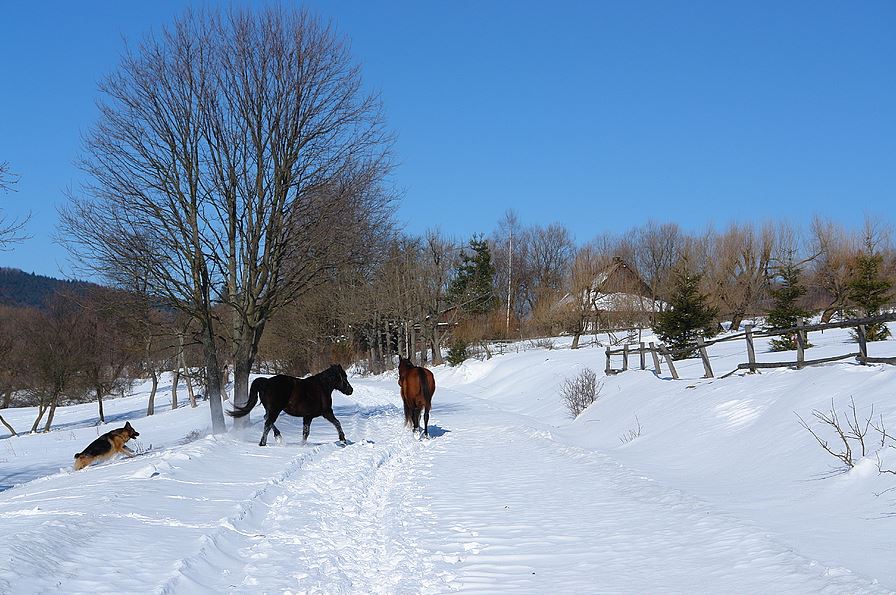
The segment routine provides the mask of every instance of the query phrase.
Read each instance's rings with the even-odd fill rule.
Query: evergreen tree
[[[848,285],[849,299],[856,307],[860,316],[868,317],[880,314],[882,307],[887,304],[893,283],[883,275],[881,271],[883,259],[879,252],[873,252],[869,250],[858,253],[854,260]],[[868,341],[877,341],[886,339],[891,334],[885,323],[878,323],[866,326],[866,337]]]
[[[706,337],[715,335],[717,327],[715,320],[718,311],[709,305],[706,296],[699,292],[700,275],[689,274],[686,270],[681,269],[674,274],[672,292],[669,302],[670,308],[658,314],[654,329],[659,338],[674,351],[694,346],[699,335]],[[677,360],[693,355],[694,351],[675,355]]]
[[[800,282],[801,271],[798,265],[794,263],[792,259],[787,259],[776,271],[774,278],[780,278],[780,284],[770,290],[774,303],[767,317],[767,329],[772,330],[779,330],[791,328],[799,324],[801,320],[810,316],[811,312],[801,307],[797,302],[808,291]],[[795,332],[773,339],[770,343],[770,350],[775,351],[793,350],[797,348],[797,342]],[[808,341],[804,347],[812,347]]]
[[[450,302],[456,304],[467,314],[484,314],[492,311],[497,306],[497,299],[493,287],[495,269],[492,263],[488,242],[480,236],[475,236],[469,240],[469,252],[461,251],[461,262],[449,288],[448,297]]]

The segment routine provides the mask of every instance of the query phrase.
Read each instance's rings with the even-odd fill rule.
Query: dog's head
[[[128,440],[131,439],[135,438],[139,436],[139,433],[133,428],[129,422],[125,422],[127,423],[123,429],[127,432],[128,438]]]

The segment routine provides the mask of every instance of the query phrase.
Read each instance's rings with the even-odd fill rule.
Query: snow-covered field
[[[259,447],[261,408],[253,412],[249,431],[210,437],[207,405],[166,410],[164,386],[153,417],[145,417],[145,392],[106,402],[108,424],[97,427],[95,404],[60,408],[52,433],[0,439],[0,593],[415,593],[419,592],[544,593],[896,593],[896,475],[877,473],[879,443],[870,444],[867,458],[845,473],[800,425],[796,413],[809,420],[813,409],[845,411],[853,396],[861,421],[873,414],[896,434],[896,367],[843,362],[799,370],[781,369],[705,381],[699,359],[680,363],[678,381],[637,369],[604,379],[600,399],[574,422],[561,404],[559,385],[587,365],[603,375],[603,348],[567,349],[569,340],[557,339],[555,349],[512,349],[487,361],[472,360],[456,368],[434,367],[437,384],[428,441],[417,440],[404,428],[395,373],[350,379],[356,391],[349,398],[335,392],[336,412],[352,444],[342,448],[330,423],[315,419],[308,444],[302,446],[300,419],[280,417],[286,443]],[[141,434],[136,444],[146,453],[72,472],[72,457],[98,435],[123,424],[128,419]],[[844,331],[811,334],[812,358],[855,350]],[[745,359],[743,343],[734,342],[710,348],[716,373],[728,372]],[[35,411],[15,408],[2,413],[19,431],[30,427]],[[868,345],[872,355],[896,356],[896,341]],[[880,451],[882,467],[896,470],[896,448]],[[793,359],[793,354],[770,354],[758,344],[760,361]]]

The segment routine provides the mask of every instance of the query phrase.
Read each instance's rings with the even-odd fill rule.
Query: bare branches
[[[565,380],[560,389],[560,393],[567,408],[572,417],[576,417],[580,414],[597,399],[604,385],[597,381],[596,373],[592,369],[585,367],[577,376]]]
[[[834,430],[839,440],[838,446],[831,446],[828,441],[824,439],[810,427],[808,423],[798,414],[796,415],[800,420],[800,425],[808,430],[822,448],[827,452],[839,460],[848,468],[852,468],[854,465],[851,446],[848,440],[846,432],[843,429],[833,404],[833,399],[830,413],[824,413],[818,410],[813,410],[812,414],[816,419]]]
[[[896,439],[886,431],[882,415],[876,425],[874,421],[874,408],[873,403],[867,416],[859,417],[853,397],[845,414],[845,424],[840,418],[836,410],[832,399],[830,412],[824,412],[817,410],[812,411],[813,417],[834,432],[836,438],[832,443],[822,437],[821,432],[817,432],[798,414],[800,425],[808,431],[823,449],[838,460],[848,469],[852,469],[857,462],[870,454],[869,430],[873,429],[879,433],[879,446],[876,453],[878,470],[882,473],[894,473],[894,471],[883,469],[879,451],[885,447],[896,448],[893,443],[888,445],[888,441],[896,443]],[[858,456],[854,456],[854,448],[858,449]]]
[[[30,217],[28,216],[20,220],[7,220],[2,214],[2,210],[0,210],[0,251],[5,249],[10,245],[24,240],[28,238],[22,232]],[[18,181],[18,176],[12,173],[9,167],[9,162],[0,162],[0,194],[7,192],[11,192],[15,190],[15,186]]]

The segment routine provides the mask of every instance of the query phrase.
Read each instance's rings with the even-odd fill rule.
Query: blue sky
[[[674,221],[691,230],[738,221],[784,218],[800,225],[818,213],[857,228],[866,214],[893,220],[896,197],[896,1],[701,2],[394,2],[318,0],[305,4],[332,21],[350,40],[368,86],[381,92],[391,128],[398,134],[396,183],[405,191],[397,216],[413,234],[434,226],[460,238],[491,231],[507,209],[515,209],[524,224],[564,223],[580,243],[606,231],[623,231],[649,220]],[[169,22],[186,7],[210,4],[183,1],[127,2],[6,2],[0,23],[0,155],[21,177],[17,192],[0,197],[0,206],[7,217],[31,211],[30,240],[0,255],[0,265],[57,276],[70,273],[65,251],[53,243],[57,206],[65,201],[65,189],[78,186],[80,175],[74,164],[81,148],[81,135],[96,119],[97,81],[116,67],[125,39],[133,41]]]

